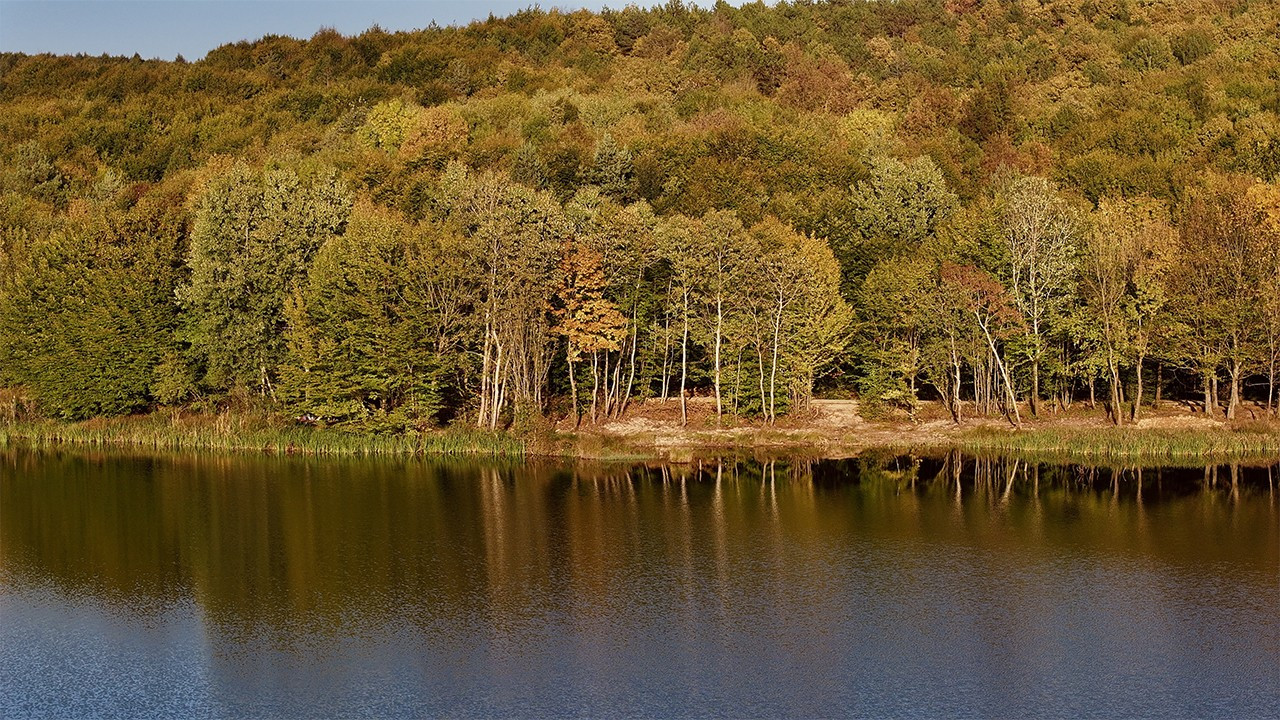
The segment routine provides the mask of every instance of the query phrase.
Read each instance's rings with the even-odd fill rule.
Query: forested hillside
[[[770,420],[805,404],[816,389],[857,392],[866,411],[914,411],[922,401],[939,400],[957,421],[975,414],[1047,414],[1095,396],[1115,422],[1128,422],[1155,398],[1180,398],[1220,417],[1276,411],[1280,339],[1280,4],[1264,0],[853,1],[568,13],[530,11],[461,28],[265,39],[220,47],[198,62],[0,54],[0,377],[9,411],[77,419],[181,405],[212,410],[246,402],[364,430],[397,431],[461,422],[497,429],[577,412],[586,423],[617,416],[643,398],[710,395],[719,413]]]

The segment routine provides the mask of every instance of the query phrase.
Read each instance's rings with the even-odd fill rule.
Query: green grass
[[[1275,426],[1259,425],[1234,428],[1204,429],[1071,428],[1021,430],[976,429],[957,438],[953,443],[955,448],[966,451],[983,451],[1065,459],[1171,461],[1249,459],[1280,459],[1280,433]]]
[[[259,417],[231,418],[224,416],[176,419],[158,414],[78,423],[46,421],[0,425],[0,447],[18,444],[28,447],[45,448],[67,445],[98,447],[116,446],[163,450],[225,450],[325,456],[459,455],[480,455],[500,457],[519,457],[525,454],[525,442],[511,435],[462,428],[398,435],[375,435],[276,423]]]

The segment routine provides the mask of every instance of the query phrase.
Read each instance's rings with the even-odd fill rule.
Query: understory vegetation
[[[772,423],[821,392],[857,394],[864,414],[916,414],[923,401],[940,402],[956,423],[976,415],[1022,420],[1096,401],[1115,425],[1136,422],[1150,404],[1175,399],[1222,420],[1273,417],[1280,406],[1280,50],[1274,37],[1280,6],[1259,0],[1201,2],[908,0],[639,9],[567,13],[530,10],[465,26],[345,37],[326,29],[306,41],[276,36],[219,47],[200,61],[0,54],[0,419],[44,438],[70,433],[87,442],[120,430],[144,446],[228,446],[230,434],[160,420],[49,430],[44,419],[82,420],[179,409],[215,418],[247,407],[284,423],[269,436],[243,435],[243,447],[338,447],[349,441],[287,420],[379,437],[388,452],[459,448],[522,452],[501,430],[533,438],[566,416],[580,427],[619,418],[639,401],[658,398],[684,405],[693,393],[713,398],[716,416]],[[1224,432],[1186,450],[1275,448],[1273,436]],[[1036,439],[1047,447],[1140,442],[1124,434]],[[985,446],[1025,442],[992,433]]]

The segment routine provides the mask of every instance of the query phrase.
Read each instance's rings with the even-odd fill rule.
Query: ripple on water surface
[[[1280,529],[1272,468],[1116,471],[959,458],[613,468],[529,464],[322,461],[284,458],[46,454],[6,451],[0,465],[0,717],[53,716],[947,716],[1280,716]]]

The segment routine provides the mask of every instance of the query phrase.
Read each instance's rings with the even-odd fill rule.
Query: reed
[[[1055,428],[1015,431],[984,428],[968,432],[954,439],[952,445],[959,450],[1041,455],[1062,458],[1100,460],[1132,460],[1175,461],[1280,458],[1280,429],[1263,424],[1233,428],[1195,429],[1102,428]]]
[[[73,445],[96,447],[121,446],[171,451],[184,450],[224,450],[324,456],[459,455],[478,455],[500,457],[519,457],[525,454],[525,443],[513,435],[460,428],[452,428],[436,431],[381,435],[351,433],[338,430],[264,422],[261,418],[192,418],[176,419],[155,415],[78,423],[43,421],[0,425],[0,446],[19,444],[39,448]]]

